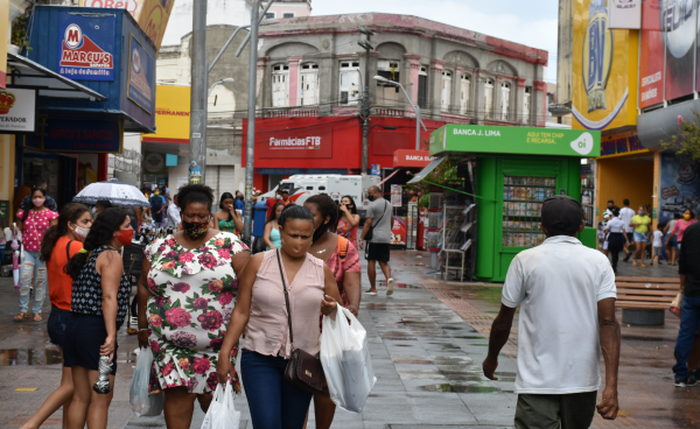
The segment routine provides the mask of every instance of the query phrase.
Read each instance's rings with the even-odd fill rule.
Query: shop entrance
[[[596,221],[602,221],[602,215],[607,205],[607,200],[613,200],[618,207],[623,207],[623,199],[629,199],[631,208],[636,211],[640,205],[653,205],[652,197],[654,193],[654,161],[652,153],[647,155],[618,157],[605,159],[600,157],[596,162],[596,171],[597,175],[596,182],[598,186]]]
[[[31,186],[36,178],[43,177],[47,182],[48,187],[47,192],[57,203],[59,208],[70,202],[77,192],[76,190],[77,182],[77,159],[71,157],[54,154],[24,153],[22,168],[22,183]]]

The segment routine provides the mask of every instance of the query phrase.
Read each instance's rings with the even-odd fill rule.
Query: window
[[[399,101],[403,102],[400,92],[400,88],[397,86],[377,81],[377,102],[379,105],[390,106],[396,106],[400,104]],[[385,78],[396,82],[400,82],[400,74],[399,70],[401,62],[392,60],[378,60],[378,70],[377,74]]]
[[[501,120],[506,121],[510,120],[510,114],[509,116],[510,108],[510,100],[511,84],[504,81],[501,85]]]
[[[360,78],[359,69],[359,62],[342,62],[340,67],[339,84],[339,104],[343,105],[356,104],[360,96],[360,91],[359,82]]]
[[[273,107],[289,107],[289,67],[286,65],[273,65],[272,80],[272,101]]]
[[[470,84],[471,86],[470,76],[462,74],[460,81],[460,114],[467,114],[469,109],[470,91]]]
[[[493,80],[487,79],[484,86],[484,101],[485,105],[484,113],[485,113],[484,117],[490,119],[492,118],[493,114],[493,97],[494,91]]]
[[[530,122],[530,105],[531,101],[532,87],[526,87],[525,90],[523,101],[523,114],[525,124]]]
[[[421,109],[425,109],[427,106],[427,87],[428,81],[427,66],[421,66],[419,71],[418,88],[418,104]]]
[[[299,106],[310,106],[319,104],[319,88],[318,65],[316,64],[307,63],[301,65],[300,76]]]
[[[275,13],[273,12],[267,12],[265,15],[265,19],[274,19],[275,17]]]
[[[283,18],[294,18],[294,13],[285,12],[284,14],[283,12]]]
[[[443,71],[442,74],[441,104],[441,110],[444,112],[449,112],[450,108],[451,101],[452,81],[452,72],[448,71]]]

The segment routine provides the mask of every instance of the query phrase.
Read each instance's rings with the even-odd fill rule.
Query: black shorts
[[[634,243],[634,232],[627,232],[626,234],[628,241],[630,244]]]
[[[89,315],[75,313],[71,312],[66,328],[63,351],[65,367],[80,366],[86,369],[99,371],[100,348],[106,340],[107,334],[103,316]],[[112,375],[116,375],[117,363],[116,355],[118,346],[115,349],[115,357],[112,362]]]
[[[69,310],[60,309],[53,305],[47,322],[47,332],[52,343],[62,348],[64,347],[64,340],[68,319],[71,313]]]
[[[390,260],[390,243],[371,243],[371,242],[366,245],[365,256],[366,260],[370,261],[389,262]]]

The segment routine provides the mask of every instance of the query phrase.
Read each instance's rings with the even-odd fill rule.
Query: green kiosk
[[[542,202],[548,197],[557,194],[564,194],[581,201],[581,158],[600,157],[600,131],[497,126],[461,125],[446,125],[433,132],[430,139],[430,155],[437,158],[413,180],[421,180],[449,156],[476,159],[473,188],[477,214],[475,244],[476,256],[473,277],[482,281],[502,282],[515,255],[521,251],[540,244],[545,238],[539,229]],[[585,245],[596,248],[596,232],[594,228],[586,228],[580,238]]]

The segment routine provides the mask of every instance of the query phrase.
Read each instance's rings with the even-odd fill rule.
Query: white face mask
[[[76,226],[76,228],[73,232],[73,233],[79,241],[83,242],[88,234],[90,230],[88,228],[84,228],[80,226]]]

